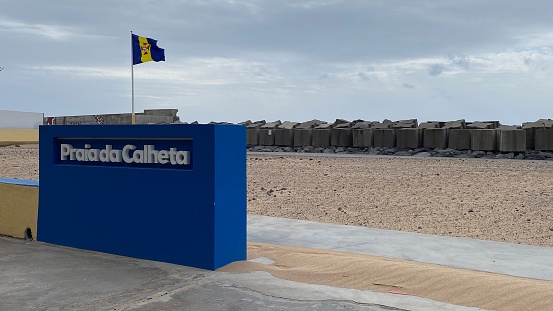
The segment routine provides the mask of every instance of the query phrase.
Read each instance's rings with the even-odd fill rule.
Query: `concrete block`
[[[553,127],[553,120],[549,119],[539,119],[539,120],[535,122],[540,123],[544,125],[541,127],[549,128]]]
[[[548,151],[553,151],[553,129],[551,128],[536,128],[535,131],[535,150]]]
[[[538,146],[536,146],[536,129],[550,129],[553,125],[553,120],[545,119],[540,119],[535,122],[526,122],[522,123],[522,127],[526,132],[526,149],[531,150],[546,150],[544,149],[538,149]],[[540,148],[544,148],[545,146],[543,142],[541,142],[538,144]],[[545,134],[540,132],[540,140],[544,139],[543,138],[542,134]]]
[[[331,146],[344,147],[352,147],[352,136],[351,127],[352,123],[349,122],[345,123],[336,124],[331,130]]]
[[[296,147],[311,146],[312,144],[312,135],[313,129],[311,128],[295,128],[294,131],[293,146]]]
[[[497,133],[495,129],[472,129],[471,132],[471,149],[481,151],[497,151]]]
[[[428,124],[438,124],[437,128],[443,128],[447,122],[443,121],[428,121],[422,124],[419,124],[419,127],[421,127],[421,125]]]
[[[152,115],[165,116],[169,116],[173,117],[177,115],[178,109],[145,109],[144,112],[145,115]]]
[[[259,144],[259,135],[260,127],[264,125],[264,123],[255,123],[248,125],[246,128],[246,144],[249,146],[258,146]]]
[[[395,129],[404,128],[416,128],[418,124],[417,119],[410,119],[408,120],[400,120],[396,122],[395,121],[391,128],[397,128]]]
[[[326,124],[326,122],[315,119],[310,121],[304,122],[295,127],[293,140],[294,142],[294,147],[312,146],[313,140],[313,128],[318,126],[322,124]]]
[[[370,128],[372,123],[373,122],[363,121],[358,121],[360,122],[355,122],[355,123],[352,127],[352,129],[361,129]]]
[[[422,147],[422,136],[423,130],[418,128],[401,128],[396,131],[396,145],[398,149],[411,149],[418,148]]]
[[[282,124],[281,121],[275,121],[273,122],[269,122],[264,124],[259,128],[264,129],[274,129],[278,127]]]
[[[278,128],[274,130],[274,145],[277,146],[293,146],[294,144],[294,129]]]
[[[487,123],[491,123],[492,125],[492,129],[497,129],[500,125],[500,121],[496,120],[487,120],[485,121],[480,121],[478,122]]]
[[[524,152],[526,149],[526,134],[525,130],[519,129],[501,129],[503,130],[498,130],[499,134],[499,151],[504,152]]]
[[[500,125],[496,128],[499,130],[512,130],[521,129],[521,127],[520,126],[512,125]]]
[[[348,124],[352,123],[348,121],[343,119],[336,119],[334,123],[332,124],[335,126],[343,124]]]
[[[389,122],[384,123],[376,122],[372,122],[370,127],[374,129],[389,129],[391,128],[393,124]]]
[[[498,121],[475,121],[473,122],[467,122],[466,124],[466,128],[469,129],[496,129],[500,126],[500,122]]]
[[[174,122],[175,121],[173,117],[169,116],[151,115],[135,115],[135,124],[170,124]]]
[[[323,124],[328,123],[323,121],[322,121],[315,119],[310,121],[304,122],[302,123],[297,126],[296,127],[296,128],[301,129],[311,129],[320,125]]]
[[[333,128],[331,131],[331,144],[332,146],[343,147],[352,147],[353,142],[352,129],[350,128]]]
[[[262,146],[274,146],[275,144],[275,129],[260,129],[259,132],[259,145]]]
[[[540,119],[540,120],[533,122],[526,122],[522,124],[522,128],[524,129],[529,128],[552,128],[553,126],[553,120]]]
[[[494,129],[496,128],[494,124],[490,122],[481,122],[478,121],[474,122],[466,124],[466,128],[469,129]]]
[[[275,130],[281,125],[281,121],[277,121],[273,122],[270,122],[265,124],[260,127],[259,132],[259,145],[262,146],[271,146],[275,145]]]
[[[449,129],[443,128],[425,128],[423,134],[423,147],[425,148],[432,149],[437,148],[444,149],[448,148],[448,139]]]
[[[249,125],[253,123],[251,120],[247,120],[245,121],[239,122],[238,125],[248,126]]]
[[[439,122],[429,121],[430,122],[425,122],[418,125],[418,128],[430,129],[433,128],[439,128],[443,127],[443,124]]]
[[[297,127],[300,123],[296,122],[286,121],[282,123],[277,127],[280,129],[293,129]]]
[[[179,119],[178,115],[177,117],[178,109],[150,109],[148,110],[144,110],[144,115],[163,116],[170,117],[173,121],[168,123],[172,123],[180,120]]]
[[[526,132],[526,144],[527,144],[526,148],[529,150],[539,150],[536,146],[536,129],[552,128],[553,124],[553,120],[541,119],[535,122],[526,122],[522,124],[522,130],[523,128]]]
[[[293,146],[294,144],[294,128],[300,123],[287,121],[280,124],[276,130],[275,128],[275,136],[274,138],[276,147],[277,146]]]
[[[325,124],[321,124],[313,128],[318,130],[322,129],[326,129],[330,130],[335,125],[328,123],[323,123]]]
[[[541,125],[537,122],[525,122],[522,124],[522,128],[525,129],[530,128],[543,127],[543,125]]]
[[[331,144],[331,134],[332,124],[321,124],[313,129],[312,132],[312,145],[314,148],[325,147],[329,147]]]
[[[373,131],[375,130],[368,128],[352,128],[352,147],[359,147],[368,148],[373,146]]]
[[[471,149],[471,130],[463,129],[459,129],[452,128],[449,129],[448,142],[448,147],[452,149],[461,150],[467,150]]]
[[[466,123],[464,119],[459,119],[461,120],[446,122],[443,128],[454,129],[465,129],[466,127]],[[470,146],[469,148],[466,149],[470,149]]]
[[[384,129],[376,128],[373,132],[373,139],[374,147],[385,147],[392,148],[396,146],[396,130],[394,129]]]
[[[526,128],[524,129],[526,136],[526,149],[529,150],[534,150],[535,148],[535,132],[536,128],[530,127],[531,128]]]

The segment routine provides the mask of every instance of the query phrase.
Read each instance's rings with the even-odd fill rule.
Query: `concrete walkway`
[[[80,250],[37,242],[0,237],[0,310],[212,310],[433,310],[451,310],[466,311],[479,309],[456,306],[417,297],[305,284],[277,279],[264,272],[237,274],[209,271],[169,264]],[[248,215],[248,239],[253,242],[320,248],[391,257],[506,274],[552,280],[552,268],[546,265],[553,257],[553,249],[392,231]],[[181,247],[175,239],[175,247]]]
[[[545,280],[553,280],[553,248],[532,246],[506,243],[405,232],[306,221],[253,215],[248,215],[248,240],[252,242],[325,249],[395,258],[442,265],[455,268],[463,268],[529,278]]]

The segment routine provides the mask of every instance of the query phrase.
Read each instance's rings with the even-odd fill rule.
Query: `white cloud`
[[[0,18],[0,32],[17,33],[22,34],[43,36],[51,39],[60,40],[66,40],[74,36],[76,34],[71,31],[69,27],[66,27],[55,25],[25,23],[20,21],[16,21],[5,18]]]
[[[309,10],[322,7],[330,6],[338,4],[345,2],[344,0],[319,0],[315,1],[291,1],[285,2],[285,5],[294,8],[300,8]]]
[[[526,33],[523,35],[519,35],[515,37],[519,42],[518,45],[524,48],[532,48],[553,47],[553,31],[544,31],[540,32],[536,32]]]
[[[271,83],[276,84],[283,84],[282,79],[277,72],[270,64],[238,59],[214,58],[198,58],[194,59],[176,60],[169,64],[165,62],[159,63],[146,63],[133,66],[135,79],[152,80],[167,83],[179,83],[195,85],[242,85]],[[51,74],[72,76],[83,78],[130,78],[132,70],[128,67],[95,67],[73,66],[33,66],[28,69],[39,72],[45,71]]]

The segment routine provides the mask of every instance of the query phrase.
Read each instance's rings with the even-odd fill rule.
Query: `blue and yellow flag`
[[[149,38],[138,36],[132,33],[131,42],[132,40],[133,61],[133,65],[134,65],[150,61],[160,62],[158,61],[165,61],[164,49],[157,46],[157,40]]]

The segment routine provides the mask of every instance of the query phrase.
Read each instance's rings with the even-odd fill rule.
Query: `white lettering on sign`
[[[177,148],[171,148],[168,150],[156,150],[154,145],[144,145],[143,149],[139,149],[134,145],[125,145],[122,150],[114,149],[112,145],[106,145],[104,149],[92,149],[90,144],[85,144],[84,149],[79,148],[75,148],[70,144],[61,144],[61,160],[64,161],[68,160],[73,161],[98,162],[116,162],[151,164],[165,164],[169,163],[172,165],[186,165],[190,164],[190,151],[178,151]]]

